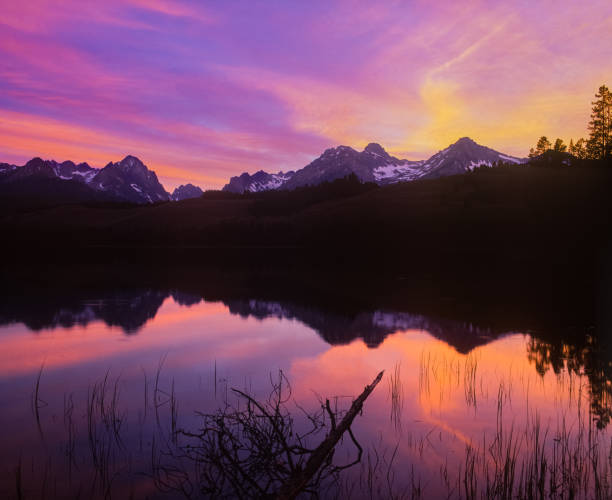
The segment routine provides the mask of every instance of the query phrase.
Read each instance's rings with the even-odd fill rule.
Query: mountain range
[[[223,191],[237,193],[277,190],[291,190],[305,186],[311,186],[356,174],[361,182],[371,182],[382,185],[428,178],[435,178],[464,173],[480,165],[491,165],[496,162],[517,164],[526,161],[496,151],[478,144],[465,136],[427,160],[415,161],[399,159],[390,155],[379,144],[371,143],[361,152],[345,145],[328,149],[319,157],[304,167],[295,171],[268,173],[262,170],[251,175],[247,173],[234,177],[224,186]],[[168,193],[159,181],[156,174],[135,156],[128,155],[117,163],[110,162],[104,168],[94,168],[86,163],[62,162],[34,158],[22,166],[0,163],[0,197],[6,200],[34,200],[41,203],[52,202],[118,202],[138,204],[148,204],[200,197],[203,193],[199,187],[189,184],[178,186],[172,194]]]
[[[34,158],[21,167],[0,162],[0,195],[9,198],[24,198],[42,200],[66,200],[76,202],[123,202],[138,204],[148,204],[172,200],[177,201],[202,195],[202,189],[191,184],[178,186],[171,195],[167,192],[159,181],[155,172],[151,170],[140,160],[134,156],[129,155],[117,163],[110,162],[104,168],[95,168],[85,163],[76,164],[71,161],[59,162]]]
[[[328,149],[320,156],[308,165],[296,171],[268,173],[262,170],[251,175],[247,173],[231,178],[229,183],[223,187],[224,191],[239,193],[247,191],[254,192],[276,189],[284,189],[291,190],[302,186],[314,185],[355,174],[361,182],[372,182],[382,185],[428,178],[434,178],[465,173],[480,165],[490,166],[496,162],[516,164],[523,163],[526,159],[517,158],[496,151],[478,144],[468,137],[464,137],[426,160],[416,161],[399,159],[388,154],[383,147],[375,143],[368,144],[364,150],[360,152],[348,146],[340,146]]]

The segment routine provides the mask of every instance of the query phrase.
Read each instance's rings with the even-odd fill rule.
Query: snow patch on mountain
[[[467,170],[472,171],[476,168],[483,166],[491,167],[491,162],[487,161],[470,161],[470,162],[466,167]]]
[[[74,171],[72,179],[77,179],[80,177],[86,184],[90,183],[91,181],[99,171],[101,169],[91,168],[90,170],[86,170],[82,171],[76,170]],[[75,176],[79,176],[79,177],[75,177]]]
[[[0,163],[0,174],[5,173],[7,173],[16,169],[18,167],[16,166],[11,164],[5,163]]]
[[[291,176],[284,174],[282,172],[278,174],[271,174],[268,180],[264,182],[253,182],[248,188],[249,191],[254,192],[262,191],[266,190],[277,189],[283,185]]]
[[[388,164],[375,168],[373,171],[375,181],[380,184],[392,182],[409,181],[418,178],[422,166],[422,162],[411,162],[408,164],[402,165]]]
[[[252,175],[245,173],[239,176],[232,177],[229,183],[224,186],[223,190],[229,192],[241,193],[246,192],[257,192],[281,188],[285,183],[291,179],[294,174],[294,171],[274,173],[270,174],[261,170]]]
[[[527,160],[509,156],[499,153],[499,155],[500,159],[506,161],[517,164],[523,163]]]

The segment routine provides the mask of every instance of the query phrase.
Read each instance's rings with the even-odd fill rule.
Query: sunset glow
[[[597,88],[612,76],[612,4],[609,0],[518,2],[485,1],[453,2],[265,2],[208,2],[160,0],[110,0],[106,2],[32,0],[25,2],[3,2],[0,11],[0,160],[21,165],[34,156],[59,160],[86,161],[97,168],[132,153],[156,171],[167,190],[189,181],[206,188],[220,188],[231,176],[263,169],[269,172],[301,168],[327,148],[343,143],[359,149],[374,140],[398,157],[424,159],[464,135],[502,152],[523,157],[541,134],[568,140],[586,135],[590,103]]]

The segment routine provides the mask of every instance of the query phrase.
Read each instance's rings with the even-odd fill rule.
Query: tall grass
[[[592,412],[591,389],[586,375],[565,370],[547,381],[546,391],[555,408],[553,416],[543,413],[534,395],[545,383],[531,372],[506,367],[491,373],[477,351],[466,356],[437,354],[423,350],[416,368],[416,395],[409,392],[411,373],[398,361],[388,373],[385,418],[394,432],[379,431],[379,438],[363,444],[363,458],[355,468],[346,470],[322,491],[312,492],[323,498],[417,499],[439,497],[466,499],[612,499],[612,442],[609,430],[601,428]],[[47,497],[126,498],[156,489],[156,495],[197,497],[191,478],[198,473],[186,456],[176,452],[184,448],[185,424],[174,378],[164,375],[165,356],[161,358],[154,374],[142,373],[142,394],[126,405],[123,379],[108,372],[102,378],[91,383],[83,399],[68,391],[64,396],[59,455],[49,448],[47,456],[37,460],[17,456],[11,471],[14,498]],[[34,428],[45,431],[44,442],[50,442],[55,419],[41,368],[33,382],[32,401]],[[444,412],[453,410],[469,421],[484,423],[473,432],[459,432]],[[214,384],[205,388],[211,403],[216,401],[219,380],[217,362],[209,368]],[[415,423],[411,405],[420,405],[432,418]],[[223,399],[217,404],[222,408],[228,404],[228,379],[221,379]],[[299,405],[291,418],[306,415]],[[364,408],[367,423],[369,407]]]
[[[544,421],[534,401],[529,401],[533,382],[523,373],[513,373],[511,368],[506,375],[499,374],[495,381],[491,379],[491,373],[480,373],[477,358],[473,353],[465,357],[462,365],[456,358],[449,360],[424,351],[420,356],[419,379],[419,398],[438,403],[453,393],[463,392],[465,407],[476,409],[479,399],[482,406],[495,407],[495,428],[490,432],[484,429],[478,434],[466,437],[463,458],[453,465],[446,461],[440,470],[440,478],[447,487],[449,497],[471,499],[551,498],[568,499],[612,499],[612,442],[609,432],[599,427],[589,405],[584,405],[583,400],[590,395],[585,389],[586,376],[565,371],[556,376],[553,398],[557,406],[556,419]],[[526,406],[526,415],[520,416],[513,410],[513,400],[518,397],[522,400],[514,402]],[[496,385],[495,395],[488,393]],[[517,380],[522,383],[518,388],[514,384]]]

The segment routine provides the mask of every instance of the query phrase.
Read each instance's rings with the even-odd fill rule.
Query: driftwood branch
[[[322,400],[320,410],[306,411],[296,402],[296,406],[305,416],[307,425],[298,433],[293,415],[286,405],[291,397],[289,382],[280,370],[278,380],[271,380],[272,391],[266,400],[256,400],[250,393],[233,389],[238,401],[233,405],[228,401],[214,413],[200,414],[203,419],[202,426],[197,432],[178,430],[180,441],[171,441],[156,465],[156,480],[170,491],[196,491],[205,498],[235,498],[239,499],[268,498],[291,499],[302,493],[316,494],[335,483],[340,472],[360,462],[364,451],[350,429],[354,419],[362,410],[365,401],[383,377],[383,371],[363,391],[354,401],[346,413],[333,410],[328,400]],[[358,454],[350,463],[340,465],[333,463],[334,449],[346,431]],[[309,444],[320,435],[325,437],[315,448]],[[193,465],[193,471],[185,471],[185,464]]]
[[[366,386],[361,394],[352,404],[349,410],[341,421],[337,426],[333,425],[331,431],[326,438],[311,454],[303,469],[297,470],[281,488],[276,496],[277,500],[288,500],[293,499],[301,492],[305,489],[310,481],[321,467],[345,432],[349,430],[354,418],[361,412],[364,403],[382,378],[384,371],[381,371],[370,385]],[[325,405],[329,408],[329,402]]]

